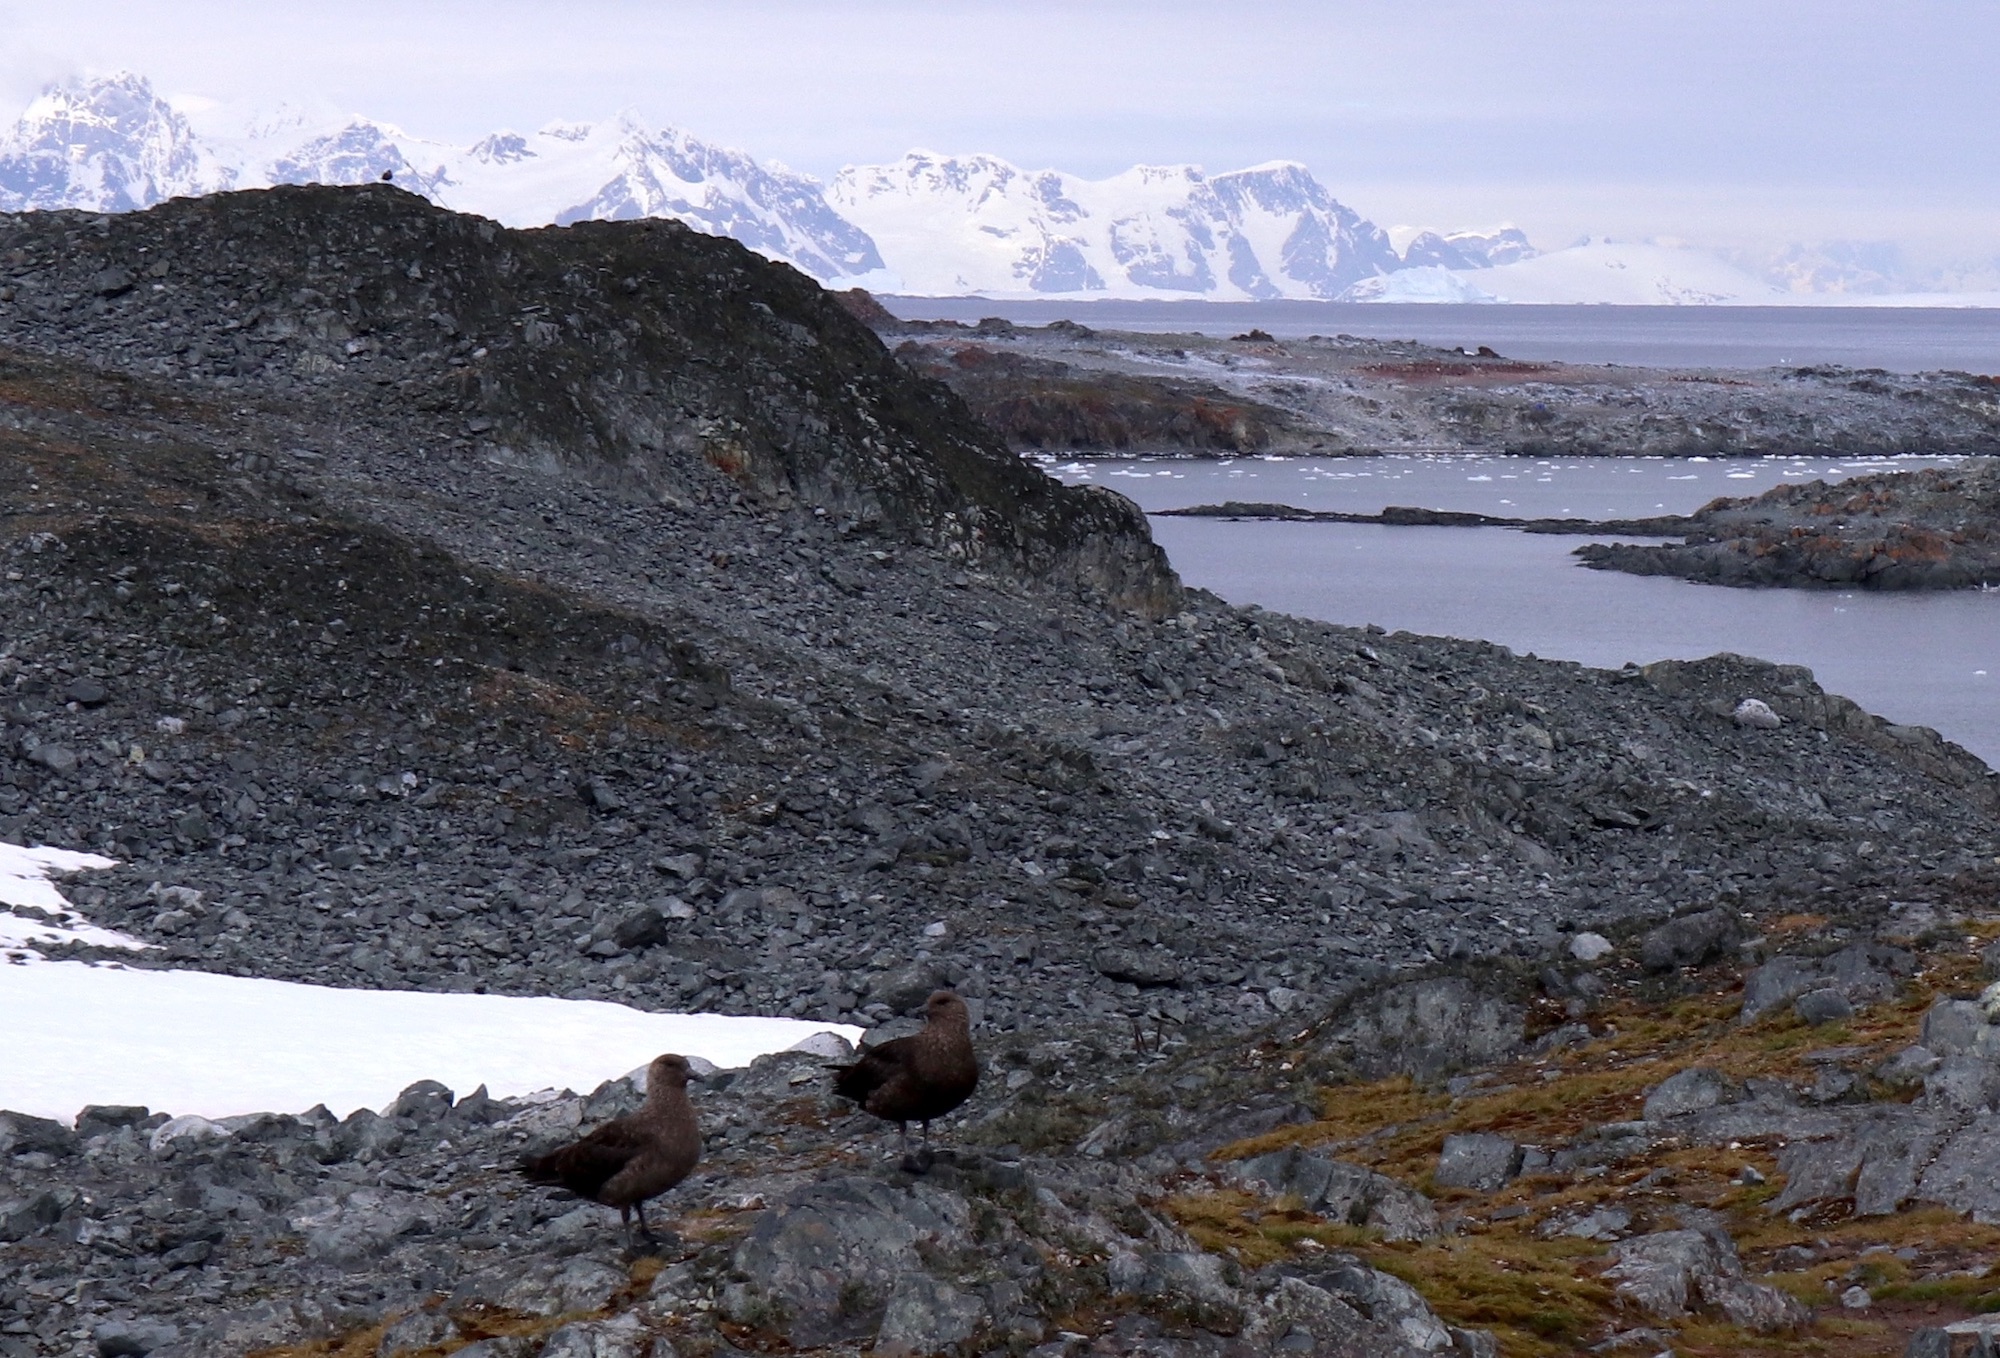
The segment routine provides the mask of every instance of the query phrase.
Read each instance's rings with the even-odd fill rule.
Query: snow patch
[[[37,912],[48,920],[0,912],[0,1033],[6,1036],[6,1059],[0,1062],[0,1108],[68,1121],[89,1104],[137,1104],[178,1114],[172,1136],[209,1134],[206,1121],[267,1111],[299,1111],[322,1103],[339,1112],[384,1107],[418,1079],[437,1079],[463,1093],[483,1084],[494,1097],[514,1097],[552,1088],[592,1089],[671,1050],[717,1068],[741,1067],[761,1055],[793,1048],[838,1053],[862,1035],[857,1027],[780,1018],[647,1012],[612,1002],[496,995],[347,989],[204,972],[45,960],[26,944],[71,941],[132,950],[151,946],[88,923],[48,880],[55,874],[115,866],[107,857],[52,848],[0,845],[0,905]]]
[[[93,854],[46,847],[27,848],[0,843],[0,907],[11,907],[0,911],[0,954],[12,958],[32,955],[32,945],[76,943],[99,947],[136,950],[152,946],[126,935],[92,925],[72,909],[50,878],[57,875],[115,866],[115,860]],[[37,912],[33,917],[15,913],[12,907]]]
[[[495,1098],[559,1087],[588,1091],[671,1050],[730,1069],[828,1032],[858,1042],[860,1028],[769,1017],[650,1013],[611,1002],[452,993],[354,990],[192,971],[136,969],[78,962],[32,962],[0,968],[0,1031],[8,1034],[8,1060],[0,1066],[0,1107],[69,1121],[88,1104],[131,1104],[210,1119],[324,1104],[338,1113],[387,1106],[408,1084],[434,1078],[463,1093],[483,1084]]]

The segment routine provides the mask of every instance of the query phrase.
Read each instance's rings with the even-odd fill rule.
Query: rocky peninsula
[[[1662,369],[1515,360],[1480,345],[1471,352],[1341,335],[1279,340],[1256,330],[1233,337],[1095,331],[1068,321],[1030,328],[993,318],[976,324],[901,321],[865,294],[844,293],[843,301],[881,334],[907,366],[950,386],[1016,449],[1059,453],[1229,455],[1255,452],[1323,456],[1409,452],[1503,453],[1530,456],[1881,456],[1907,452],[1985,454],[2000,451],[2000,376],[1952,372],[1909,374],[1825,366],[1754,370]]]

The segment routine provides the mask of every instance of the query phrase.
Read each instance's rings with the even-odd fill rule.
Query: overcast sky
[[[2000,255],[1999,6],[1980,0],[1686,0],[1547,0],[1332,3],[871,0],[689,4],[642,0],[345,0],[337,5],[210,0],[0,0],[0,97],[17,109],[48,80],[131,68],[190,105],[317,100],[445,140],[470,140],[495,128],[599,117],[624,107],[825,178],[844,163],[891,160],[910,148],[994,153],[1021,164],[1101,176],[1138,162],[1193,162],[1215,171],[1278,158],[1304,161],[1338,196],[1383,225],[1477,226],[1511,220],[1548,247],[1590,232],[1748,245],[1795,239],[1898,239],[1926,254]]]

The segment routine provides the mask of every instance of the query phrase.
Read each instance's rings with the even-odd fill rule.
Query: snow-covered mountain
[[[235,177],[196,136],[185,118],[156,96],[144,79],[125,74],[47,90],[30,105],[13,128],[0,138],[0,212],[76,207],[107,211],[132,210],[175,196],[200,194],[232,187]]]
[[[102,211],[133,210],[179,195],[289,183],[361,183],[392,175],[395,182],[449,207],[524,226],[603,218],[671,217],[708,232],[729,236],[830,283],[882,285],[888,280],[872,240],[828,206],[816,181],[671,129],[650,129],[629,113],[599,124],[556,124],[529,135],[501,130],[466,148],[427,140],[389,124],[361,118],[327,121],[290,111],[252,126],[238,137],[206,141],[140,77],[127,74],[45,92],[0,143],[0,210],[75,208]]]
[[[1024,297],[1668,304],[1846,301],[1919,305],[2000,287],[2000,259],[1913,274],[1890,245],[1835,242],[1759,256],[1597,240],[1541,254],[1516,227],[1454,232],[1398,227],[1394,238],[1335,198],[1303,165],[1282,161],[1214,175],[1191,166],[1140,166],[1102,180],[1021,168],[995,156],[912,152],[893,164],[846,167],[828,185],[672,128],[651,128],[630,112],[596,123],[555,123],[529,133],[500,129],[467,146],[428,140],[388,123],[311,108],[281,107],[232,124],[215,111],[192,123],[135,74],[121,74],[47,89],[0,138],[0,211],[72,208],[106,212],[138,209],[175,196],[286,183],[394,181],[443,205],[520,226],[645,217],[673,218],[794,265],[827,285],[913,294]]]
[[[1089,180],[1051,170],[1027,171],[992,156],[950,157],[916,150],[894,164],[848,167],[835,176],[826,193],[830,204],[872,236],[909,293],[1201,298],[1211,300],[1335,298],[1359,280],[1397,269],[1402,263],[1382,231],[1333,198],[1302,165],[1279,162],[1212,176],[1190,166],[1142,166],[1103,180]]]
[[[1437,267],[1448,269],[1479,269],[1515,262],[1539,254],[1521,230],[1509,227],[1487,232],[1460,231],[1443,234],[1426,230],[1415,235],[1404,248],[1402,258],[1404,268]]]

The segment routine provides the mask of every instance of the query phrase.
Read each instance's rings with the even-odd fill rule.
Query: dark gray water
[[[1340,334],[1470,348],[1484,344],[1511,358],[1645,366],[1746,368],[1832,364],[1910,372],[1940,370],[2000,373],[2000,308],[1738,307],[1659,307],[1280,302],[1240,303],[1125,301],[1073,302],[887,297],[883,303],[904,319],[948,319],[970,322],[993,315],[1028,326],[1067,318],[1095,328],[1153,333],[1239,334],[1255,327],[1280,338]]]
[[[1579,541],[1502,530],[1155,519],[1154,531],[1185,579],[1229,600],[1349,625],[1374,624],[1423,634],[1484,638],[1523,652],[1606,667],[1730,651],[1811,667],[1822,685],[1896,721],[1930,726],[2000,767],[2000,591],[1884,595],[1858,592],[1730,589],[1583,569],[1570,554]],[[1437,457],[1324,460],[1239,459],[1231,463],[1095,462],[1063,464],[1059,475],[1114,486],[1150,509],[1231,498],[1370,510],[1396,504],[1531,515],[1577,512],[1593,517],[1683,512],[1720,493],[1747,493],[1812,469],[1829,480],[1882,464],[1595,459],[1578,463]]]

